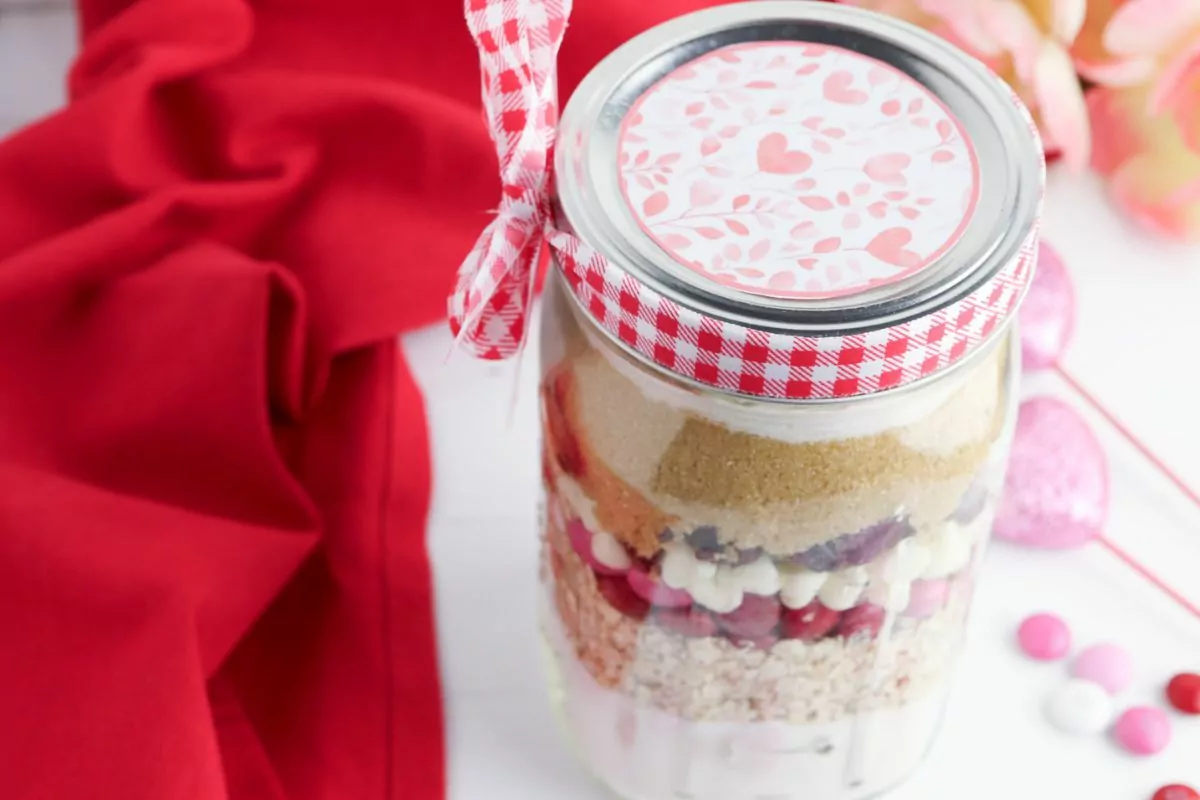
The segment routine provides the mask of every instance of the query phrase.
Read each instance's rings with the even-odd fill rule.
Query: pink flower
[[[899,16],[945,37],[987,64],[1010,85],[1034,113],[1046,143],[1047,150],[1060,152],[1065,162],[1074,169],[1082,169],[1089,162],[1091,139],[1086,105],[1070,52],[1087,16],[1086,0],[843,0],[851,4]]]
[[[1185,86],[1189,75],[1200,63],[1200,3],[1195,0],[1091,0],[1085,22],[1072,50],[1079,73],[1092,82],[1110,86],[1132,86],[1151,81],[1154,85],[1149,100],[1153,111],[1163,110]]]
[[[1096,140],[1093,167],[1110,179],[1109,192],[1118,206],[1142,225],[1173,238],[1200,238],[1200,3],[1195,0],[1092,0],[1083,30],[1075,43],[1074,55],[1082,75],[1102,85],[1089,93],[1088,104]]]
[[[1181,85],[1180,92],[1193,98],[1192,102],[1179,102],[1173,115],[1166,110],[1156,113],[1150,110],[1155,93],[1155,84],[1151,82],[1132,87],[1100,87],[1088,93],[1088,104],[1096,137],[1093,167],[1109,179],[1110,196],[1119,208],[1144,227],[1172,238],[1200,240],[1200,102],[1200,76],[1194,75]]]

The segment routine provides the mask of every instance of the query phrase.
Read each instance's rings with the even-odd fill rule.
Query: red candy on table
[[[1153,796],[1152,800],[1200,800],[1200,793],[1191,787],[1181,784],[1172,784],[1159,788]]]
[[[1200,714],[1200,674],[1190,673],[1180,673],[1173,677],[1168,684],[1166,691],[1167,696],[1172,706],[1181,712],[1195,715]]]

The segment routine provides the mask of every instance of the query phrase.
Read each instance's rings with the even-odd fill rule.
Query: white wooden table
[[[560,740],[545,699],[535,636],[535,502],[538,473],[535,444],[534,359],[528,356],[519,368],[445,359],[451,341],[441,325],[407,336],[404,344],[427,398],[434,447],[435,489],[430,531],[449,731],[450,800],[599,800],[607,795],[584,775]],[[1036,665],[1015,652],[1012,629],[1023,616],[1037,610],[1054,610],[1072,623],[1079,644],[1107,639],[1131,648],[1138,660],[1138,679],[1122,703],[1160,703],[1163,682],[1177,670],[1200,671],[1200,624],[1099,547],[1055,554],[1033,553],[997,544],[990,550],[977,599],[969,644],[942,737],[927,764],[893,800],[1009,800],[1018,796],[1041,800],[1146,800],[1160,784],[1184,780],[1200,787],[1200,719],[1175,718],[1175,739],[1167,751],[1149,760],[1127,756],[1105,738],[1070,739],[1053,731],[1042,717],[1042,699],[1065,676],[1065,665]],[[1200,336],[1200,248],[1163,244],[1130,228],[1109,209],[1096,178],[1054,173],[1047,201],[1046,239],[1060,250],[1076,280],[1079,297],[1078,332],[1065,360],[1066,368],[1193,487],[1200,487],[1200,366]],[[1109,454],[1114,492],[1109,536],[1199,604],[1200,600],[1200,513],[1100,420],[1090,416]],[[0,0],[0,134],[62,104],[62,77],[75,48],[73,12],[58,0]],[[1050,374],[1026,380],[1025,394],[1052,393],[1073,400],[1067,385]]]

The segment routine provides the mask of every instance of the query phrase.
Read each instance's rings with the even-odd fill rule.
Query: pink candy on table
[[[1039,613],[1026,618],[1021,624],[1017,633],[1018,642],[1022,650],[1032,658],[1044,661],[1058,660],[1065,656],[1070,649],[1071,639],[1069,628],[1060,617],[1047,613]]]
[[[1132,681],[1134,670],[1132,657],[1127,650],[1111,643],[1103,643],[1088,647],[1075,658],[1071,670],[1072,676],[1090,681],[1099,685],[1112,695],[1118,694],[1128,687]]]
[[[1151,707],[1134,707],[1123,712],[1116,722],[1113,731],[1116,740],[1129,752],[1138,755],[1153,755],[1165,748],[1171,737],[1170,722],[1165,712],[1160,709]]]

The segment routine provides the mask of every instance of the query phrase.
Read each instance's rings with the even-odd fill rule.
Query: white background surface
[[[434,445],[435,493],[430,529],[448,720],[451,800],[599,800],[608,796],[588,779],[562,744],[545,700],[534,628],[536,454],[532,356],[526,358],[515,381],[511,367],[481,364],[459,357],[446,364],[450,338],[440,326],[408,336],[404,344],[427,399]],[[1200,624],[1098,547],[1056,554],[1031,553],[996,544],[988,555],[969,642],[943,735],[924,769],[889,800],[1147,800],[1161,784],[1184,780],[1200,787],[1200,720],[1173,715],[1175,738],[1166,752],[1148,760],[1128,756],[1104,737],[1073,739],[1058,734],[1044,722],[1040,709],[1046,694],[1065,678],[1065,665],[1041,665],[1021,658],[1012,644],[1014,627],[1028,612],[1054,610],[1072,623],[1079,645],[1107,639],[1132,649],[1139,666],[1137,682],[1120,703],[1160,703],[1164,680],[1180,670],[1200,671]],[[1065,360],[1066,368],[1192,486],[1200,488],[1200,249],[1159,242],[1129,227],[1108,208],[1096,178],[1055,173],[1047,200],[1046,239],[1059,249],[1075,277],[1079,298],[1078,332]],[[1113,492],[1109,536],[1200,604],[1200,513],[1100,420],[1092,418],[1110,458]],[[63,103],[62,77],[75,48],[73,15],[60,1],[0,0],[0,135]],[[1066,386],[1052,375],[1027,379],[1024,393],[1051,393],[1074,399]]]

